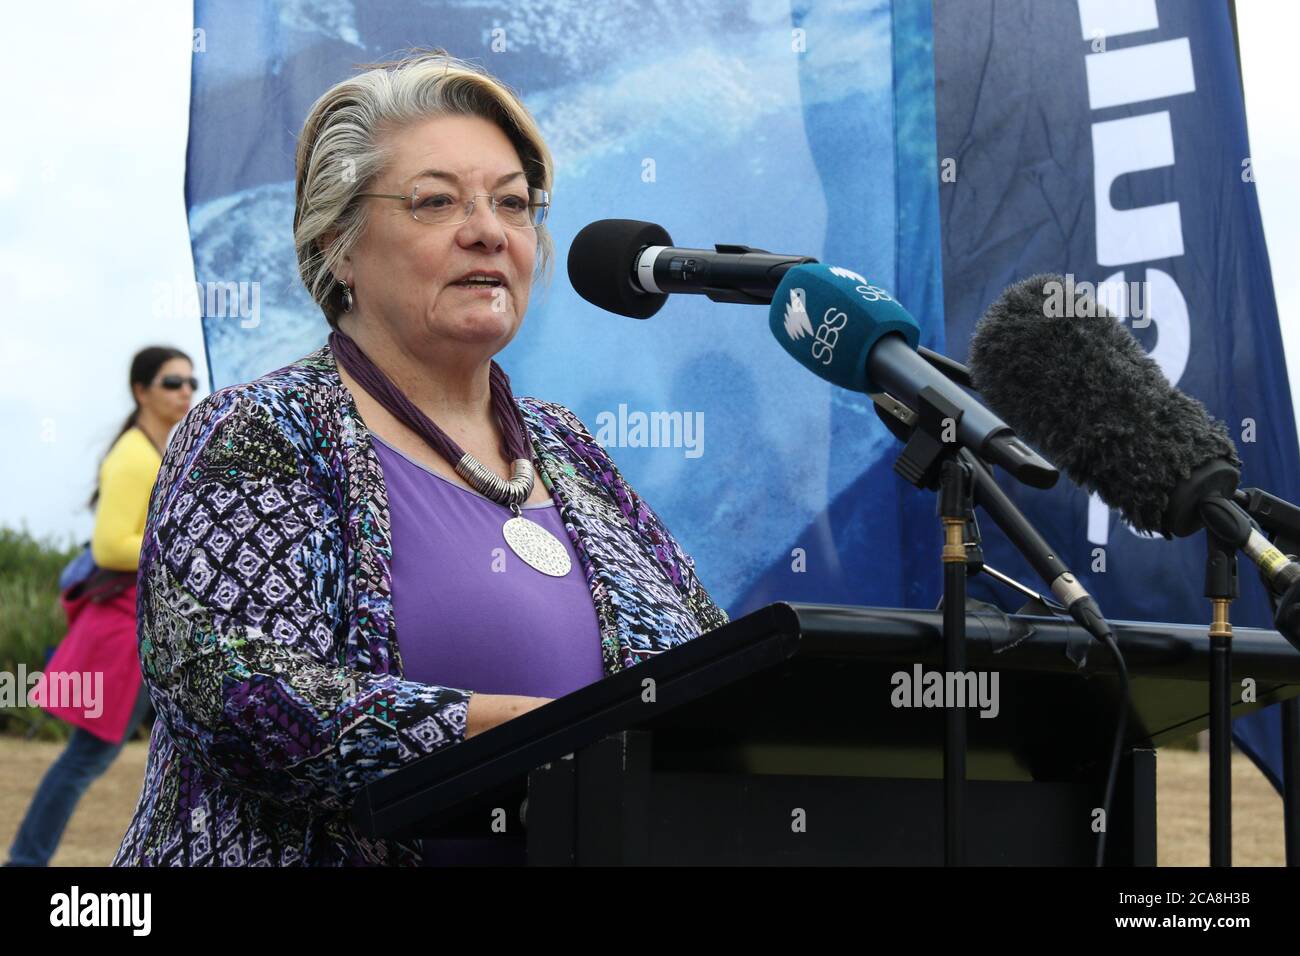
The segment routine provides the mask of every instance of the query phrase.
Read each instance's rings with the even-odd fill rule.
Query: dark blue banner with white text
[[[1224,0],[998,0],[935,0],[934,31],[946,328],[950,354],[962,359],[976,320],[1008,283],[1038,272],[1062,273],[1091,284],[1116,309],[1175,386],[1204,402],[1212,414],[1225,422],[1244,462],[1243,485],[1261,487],[1289,500],[1300,500],[1300,457],[1268,259],[1255,191],[1229,4]],[[1206,553],[1204,534],[1176,541],[1140,537],[1098,500],[1064,481],[1049,493],[1007,488],[1113,618],[1209,624],[1211,606],[1203,596]],[[1275,770],[1279,759],[1277,707],[1237,721],[1238,743]],[[1271,627],[1271,614],[1263,588],[1247,562],[1240,572],[1241,597],[1231,609],[1234,624]],[[988,542],[989,561],[1027,581],[1034,575],[1001,540]],[[1142,288],[1146,301],[1129,316],[1127,294]]]

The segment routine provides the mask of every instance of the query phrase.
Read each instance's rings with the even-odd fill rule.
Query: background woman
[[[136,643],[136,573],[149,499],[171,428],[187,413],[197,384],[189,357],[178,349],[156,346],[143,349],[132,359],[129,382],[135,406],[100,464],[97,486],[88,503],[96,511],[91,550],[97,570],[60,596],[70,625],[32,696],[44,709],[75,726],[64,750],[47,771],[9,848],[10,865],[47,866],[84,791],[106,770],[147,713],[150,698],[142,683]]]

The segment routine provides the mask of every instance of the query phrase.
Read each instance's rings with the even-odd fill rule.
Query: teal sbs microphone
[[[917,352],[921,331],[916,319],[883,288],[849,269],[820,263],[796,265],[785,273],[772,298],[769,314],[769,329],[787,352],[814,374],[842,388],[872,395],[884,392],[917,412],[919,394],[928,386],[961,411],[955,430],[956,442],[1032,487],[1051,488],[1060,476],[1053,466],[1021,441],[1007,424],[942,374]]]

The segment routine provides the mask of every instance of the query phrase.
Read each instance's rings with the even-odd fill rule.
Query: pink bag
[[[108,597],[80,595],[73,588],[60,597],[70,627],[31,693],[31,700],[48,712],[73,725],[82,728],[109,743],[121,743],[143,682],[137,649],[136,584]]]

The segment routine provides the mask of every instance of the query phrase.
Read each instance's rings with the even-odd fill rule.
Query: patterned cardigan
[[[469,691],[405,680],[392,607],[390,512],[381,468],[369,434],[326,346],[253,382],[220,389],[197,404],[175,431],[151,497],[139,569],[138,634],[142,672],[156,712],[142,794],[113,865],[419,865],[419,843],[373,840],[354,832],[348,810],[362,785],[464,738]],[[599,624],[605,672],[614,673],[728,621],[697,579],[693,563],[571,410],[552,402],[516,398],[527,425],[539,474],[558,505],[590,589]]]

